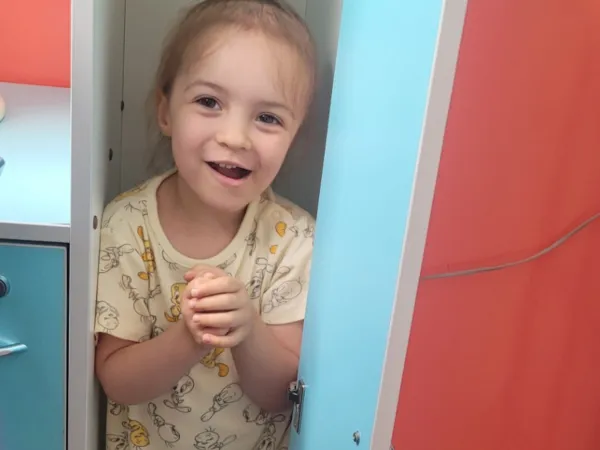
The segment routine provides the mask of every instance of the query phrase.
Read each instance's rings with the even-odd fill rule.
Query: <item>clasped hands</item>
[[[199,344],[222,348],[232,348],[244,341],[251,332],[259,317],[249,298],[244,284],[220,269],[208,266],[200,265],[195,267],[185,274],[184,279],[188,283],[181,300],[181,307],[183,319],[194,340]]]

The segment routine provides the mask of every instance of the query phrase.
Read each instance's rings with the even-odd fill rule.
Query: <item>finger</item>
[[[206,313],[194,314],[192,319],[195,324],[204,328],[235,328],[243,324],[244,320],[243,315],[239,314],[235,311],[229,312]]]
[[[221,348],[231,348],[236,346],[242,341],[243,337],[243,332],[241,329],[237,329],[227,335],[223,336],[218,336],[210,334],[205,333],[202,337],[202,342],[203,344]]]
[[[184,279],[188,282],[197,277],[199,277],[207,273],[210,273],[210,267],[208,266],[196,266],[191,269],[184,274]]]
[[[215,276],[211,274],[205,274],[200,276],[193,279],[187,285],[183,293],[183,297],[189,299],[194,297],[193,293],[197,293],[202,285],[206,283],[207,281],[215,278]]]
[[[227,335],[230,330],[229,328],[204,328],[201,330],[203,334],[206,334],[218,336],[222,336]]]
[[[217,277],[214,273],[207,271],[198,272],[190,271],[191,272],[187,272],[184,276],[184,280],[189,283],[190,282],[196,279],[204,280],[209,279],[213,279]]]
[[[202,343],[202,336],[207,333],[211,335],[218,336],[222,336],[226,335],[231,330],[228,328],[220,328],[204,327],[194,322],[192,318],[186,320],[186,326],[196,342]]]
[[[234,293],[241,289],[241,283],[232,277],[222,277],[209,280],[205,280],[201,282],[194,282],[190,292],[191,297],[200,298],[219,294]]]
[[[226,272],[219,268],[205,265],[200,265],[195,267],[190,270],[184,275],[184,279],[189,282],[194,278],[201,276],[210,275],[216,277],[228,276]]]
[[[244,306],[240,301],[241,297],[235,294],[229,293],[219,294],[201,298],[198,299],[193,297],[189,299],[189,305],[192,310],[199,313],[216,312],[224,312],[236,310]]]

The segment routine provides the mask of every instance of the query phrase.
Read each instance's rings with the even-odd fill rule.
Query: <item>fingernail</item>
[[[202,339],[205,344],[209,344],[211,340],[210,336],[205,334],[204,334],[202,338]]]
[[[193,317],[193,321],[197,323],[200,322],[201,318],[201,315],[199,314],[195,314]]]
[[[192,299],[189,300],[189,305],[191,309],[195,308],[196,304],[196,300],[192,298]]]
[[[197,297],[199,294],[199,290],[197,289],[192,289],[190,294],[192,298],[193,297]]]
[[[203,276],[203,278],[209,279],[213,279],[215,278],[214,274],[210,273],[205,273]]]

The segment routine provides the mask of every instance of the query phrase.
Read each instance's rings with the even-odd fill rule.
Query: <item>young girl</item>
[[[297,372],[314,232],[313,219],[303,210],[273,195],[270,187],[305,116],[314,88],[315,59],[312,40],[303,21],[287,5],[274,0],[207,0],[194,6],[175,28],[164,49],[155,84],[157,122],[176,167],[117,198],[105,208],[102,227],[96,326],[97,334],[96,373],[108,397],[107,449],[185,449],[270,450],[287,448],[286,437],[290,422],[290,405],[286,393]]]

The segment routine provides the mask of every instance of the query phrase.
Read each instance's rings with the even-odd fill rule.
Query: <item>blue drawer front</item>
[[[65,248],[6,244],[0,244],[0,274],[10,282],[10,293],[0,299],[0,347],[20,343],[28,348],[23,352],[0,356],[0,450],[64,450],[66,429],[66,299],[67,293],[66,272],[67,256]]]

